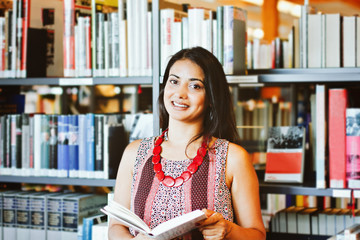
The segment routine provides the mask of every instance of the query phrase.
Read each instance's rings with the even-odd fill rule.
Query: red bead
[[[159,155],[161,153],[162,149],[162,147],[160,146],[155,146],[153,150],[153,154],[155,155]]]
[[[152,159],[152,163],[154,164],[158,164],[159,163],[161,158],[160,155],[154,155]]]
[[[184,179],[181,177],[177,177],[175,180],[174,187],[178,187],[182,185],[184,183]]]
[[[153,168],[155,173],[157,173],[161,171],[162,171],[162,166],[159,162],[158,164],[154,164]]]
[[[184,181],[185,182],[190,179],[190,177],[193,175],[188,171],[184,171],[181,176],[182,179],[183,177]]]
[[[161,181],[163,180],[165,176],[163,171],[159,171],[161,172],[156,173],[156,176],[160,182]]]
[[[199,166],[202,164],[203,160],[204,159],[200,156],[198,155],[193,159],[193,163],[194,163]]]
[[[162,137],[160,137],[156,140],[155,145],[156,146],[158,146],[163,142],[164,138]]]
[[[175,181],[172,177],[168,176],[165,176],[165,177],[162,182],[165,186],[170,187],[174,186],[175,182]]]
[[[197,152],[197,154],[203,157],[205,157],[207,150],[206,148],[202,147],[200,147]]]
[[[195,163],[193,163],[189,165],[187,169],[188,169],[189,172],[193,174],[197,171],[198,167],[199,166]]]

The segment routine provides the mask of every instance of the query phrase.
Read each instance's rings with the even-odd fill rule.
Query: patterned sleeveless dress
[[[208,152],[198,170],[189,180],[179,187],[166,187],[156,178],[153,170],[152,157],[152,153],[154,145],[155,137],[151,137],[142,140],[139,147],[134,167],[134,172],[131,191],[131,210],[135,213],[152,229],[161,223],[194,210],[206,208],[221,213],[226,220],[233,221],[233,211],[230,191],[226,185],[225,176],[227,153],[229,141],[221,139],[217,139],[214,145]],[[181,175],[192,161],[191,159],[179,160],[169,160],[162,157],[161,161],[164,173],[175,178]],[[182,239],[202,239],[202,234],[198,231],[194,231],[190,234],[188,234]],[[134,230],[130,228],[132,235],[136,235]]]

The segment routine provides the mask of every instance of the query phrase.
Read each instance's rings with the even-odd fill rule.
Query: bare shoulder
[[[121,162],[123,162],[127,164],[133,165],[134,162],[137,154],[138,149],[142,140],[140,139],[138,140],[136,140],[128,144],[123,153],[122,159]]]
[[[253,170],[253,166],[251,162],[250,157],[248,153],[244,148],[239,145],[230,142],[229,144],[227,162],[227,173],[228,177],[232,178],[234,175],[238,174],[249,173],[249,169],[251,171]]]

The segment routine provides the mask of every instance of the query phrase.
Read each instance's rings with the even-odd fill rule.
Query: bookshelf
[[[248,75],[242,76],[227,76],[228,83],[235,88],[242,84],[258,84],[261,86],[266,84],[271,85],[291,84],[295,87],[300,84],[312,84],[316,83],[333,84],[358,84],[360,81],[360,68],[323,68],[321,69],[279,69],[249,70]],[[161,76],[160,71],[160,59],[159,54],[153,54],[152,69],[153,73],[151,77],[105,77],[67,78],[26,78],[0,79],[0,86],[23,86],[42,85],[65,86],[75,86],[84,85],[88,86],[101,85],[150,85],[152,89],[153,123],[154,135],[160,133],[159,124],[159,114],[156,105],[160,89]],[[115,183],[115,179],[91,179],[71,178],[37,177],[5,176],[0,176],[0,181],[4,183],[52,184],[59,185],[68,185],[101,187],[114,187]],[[260,192],[268,194],[310,195],[315,196],[346,197],[350,196],[350,190],[346,189],[342,190],[332,189],[318,189],[311,185],[275,184],[260,182]],[[152,0],[152,7],[153,11],[152,20],[153,35],[152,42],[152,49],[154,53],[160,53],[159,47],[160,43],[159,38],[159,0]],[[309,239],[308,236],[300,236],[296,235],[297,239]],[[360,190],[355,192],[355,197],[360,198]],[[327,239],[319,237],[314,239]],[[275,234],[273,239],[277,239]],[[234,99],[238,98],[234,95]]]

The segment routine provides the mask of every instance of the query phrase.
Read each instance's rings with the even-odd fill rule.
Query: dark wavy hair
[[[205,77],[204,81],[205,89],[205,101],[209,106],[205,111],[203,127],[203,131],[193,138],[189,144],[202,136],[221,138],[226,139],[232,142],[239,143],[240,139],[237,131],[233,103],[231,97],[229,88],[223,68],[221,64],[213,54],[207,50],[201,47],[193,47],[195,48],[184,49],[174,54],[169,61],[164,74],[163,82],[160,87],[160,93],[158,99],[158,103],[160,119],[160,127],[167,130],[169,121],[169,115],[165,108],[164,101],[164,89],[169,76],[169,72],[174,63],[180,60],[187,59],[198,65],[203,70]]]

